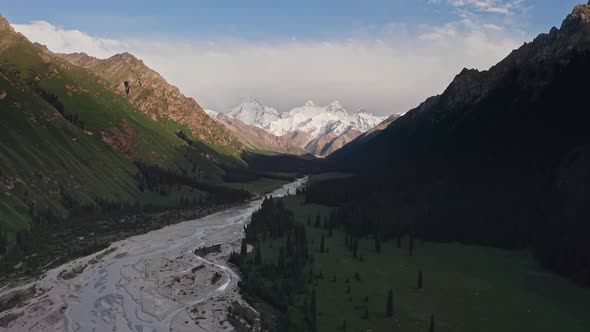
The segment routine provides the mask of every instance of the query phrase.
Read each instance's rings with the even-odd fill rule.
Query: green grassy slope
[[[24,228],[28,219],[28,206],[33,205],[51,207],[65,213],[60,207],[60,187],[70,188],[81,201],[90,200],[92,196],[111,200],[130,199],[138,194],[137,186],[133,178],[135,168],[122,153],[89,135],[62,118],[56,111],[41,98],[35,94],[14,74],[3,70],[0,82],[7,95],[0,103],[0,168],[2,183],[1,203],[2,220],[18,230]]]
[[[2,219],[11,226],[25,228],[27,206],[33,203],[50,207],[60,210],[58,202],[60,187],[83,202],[98,198],[108,200],[141,200],[142,196],[133,177],[137,170],[131,161],[140,161],[176,172],[183,172],[202,181],[219,182],[223,173],[219,165],[233,165],[241,163],[224,151],[207,145],[187,134],[192,143],[191,147],[176,135],[177,131],[190,132],[185,125],[166,119],[156,121],[139,111],[122,96],[108,89],[89,71],[71,64],[36,47],[22,36],[10,31],[0,31],[0,39],[3,45],[0,50],[1,86],[7,95],[0,103],[0,125],[3,129],[0,135],[0,167],[3,183],[1,203]],[[43,95],[52,95],[63,108],[62,115],[57,110],[56,103],[47,102]],[[66,116],[75,117],[76,121],[66,120]],[[13,188],[14,181],[20,182]]]
[[[197,122],[186,123],[168,116],[152,117],[130,101],[127,96],[112,89],[98,76],[30,43],[24,36],[0,27],[0,271],[9,273],[18,262],[26,262],[20,272],[33,271],[58,257],[74,257],[97,250],[108,243],[109,234],[114,230],[127,234],[135,234],[152,227],[116,222],[121,215],[144,212],[158,213],[164,209],[194,209],[192,216],[200,216],[211,208],[249,197],[247,193],[229,187],[222,181],[227,170],[245,164],[237,156],[231,137],[226,137],[228,144],[223,141],[212,141],[220,132],[214,128],[203,128],[205,134],[193,135],[200,126]],[[93,241],[77,241],[88,236],[92,232]],[[164,225],[167,221],[154,221],[152,225]]]

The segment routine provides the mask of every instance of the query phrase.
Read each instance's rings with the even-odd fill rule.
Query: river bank
[[[226,318],[228,306],[234,302],[243,303],[237,289],[238,275],[227,266],[227,259],[233,250],[238,252],[244,224],[261,203],[260,199],[215,213],[197,220],[182,222],[114,243],[108,248],[95,254],[77,259],[49,271],[38,281],[10,289],[6,288],[0,291],[0,308],[5,309],[0,319],[0,328],[4,330],[51,331],[132,330],[180,331],[233,330]],[[273,192],[273,196],[282,196],[295,191],[306,180],[300,179]],[[195,254],[195,249],[220,243],[219,250],[202,257]]]

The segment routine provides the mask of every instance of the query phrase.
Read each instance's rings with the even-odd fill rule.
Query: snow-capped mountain
[[[241,104],[232,109],[228,114],[230,116],[246,124],[258,127],[269,131],[269,125],[280,118],[279,112],[273,108],[263,105],[254,98],[250,98]]]
[[[338,135],[348,130],[355,130],[361,132],[365,132],[382,122],[387,117],[381,117],[371,114],[364,110],[357,113],[349,113],[337,100],[326,106],[318,106],[310,100],[302,106],[293,109],[287,112],[280,113],[273,108],[264,105],[253,99],[249,99],[232,110],[229,115],[247,124],[255,126],[266,130],[277,136],[281,136],[289,133],[302,131],[310,135],[315,138],[330,133],[334,133]]]
[[[223,121],[225,125],[238,132],[237,126],[241,126],[239,132],[246,132],[244,125],[260,128],[277,137],[284,138],[289,141],[288,137],[295,135],[299,138],[296,145],[310,153],[320,156],[325,156],[338,149],[352,140],[383,122],[387,118],[374,115],[364,110],[354,113],[349,113],[337,100],[326,106],[320,106],[311,101],[306,102],[303,106],[294,108],[286,112],[280,112],[273,108],[265,105],[253,98],[249,98],[241,104],[232,109],[227,115],[241,123],[231,122],[224,118],[218,112],[207,110],[208,115]],[[249,146],[261,146],[260,142],[253,143],[254,139],[249,139]],[[260,133],[255,136],[260,139]]]

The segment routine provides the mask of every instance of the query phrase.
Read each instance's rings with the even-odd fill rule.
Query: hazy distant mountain
[[[363,110],[357,113],[349,113],[337,100],[326,106],[318,106],[310,100],[302,106],[282,113],[271,107],[264,105],[255,99],[251,98],[231,110],[228,115],[244,124],[262,129],[277,137],[292,137],[296,132],[298,138],[297,142],[302,150],[320,156],[326,156],[343,146],[363,133],[378,125],[387,118],[374,115]],[[213,117],[217,117],[217,112],[209,111]],[[237,130],[232,130],[237,133]]]

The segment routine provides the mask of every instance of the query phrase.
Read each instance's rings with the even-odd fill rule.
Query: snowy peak
[[[279,113],[275,109],[262,104],[253,98],[249,98],[231,110],[228,115],[239,120],[248,125],[255,126],[264,129],[268,129],[268,124],[279,119]]]
[[[339,101],[335,101],[326,106],[319,106],[309,99],[303,106],[295,108],[287,112],[280,113],[273,108],[264,105],[255,99],[251,97],[232,110],[229,115],[249,125],[252,125],[264,129],[277,136],[282,136],[289,133],[300,132],[304,132],[308,134],[313,138],[332,133],[336,135],[339,135],[350,130],[354,130],[360,132],[365,132],[381,123],[386,118],[373,115],[366,111],[350,114],[342,105]]]
[[[387,118],[374,115],[364,109],[357,112],[350,112],[337,100],[323,107],[309,100],[301,106],[284,112],[280,112],[273,108],[265,105],[254,98],[248,98],[234,108],[226,115],[207,110],[207,113],[221,121],[244,141],[247,146],[269,151],[303,153],[307,152],[319,156],[327,156],[362,134],[381,124]],[[232,118],[240,121],[231,121]]]
[[[308,100],[304,105],[304,107],[316,107],[316,105],[312,100]]]
[[[341,110],[345,110],[343,106],[342,106],[338,100],[335,100],[327,106],[328,110],[335,111]]]

